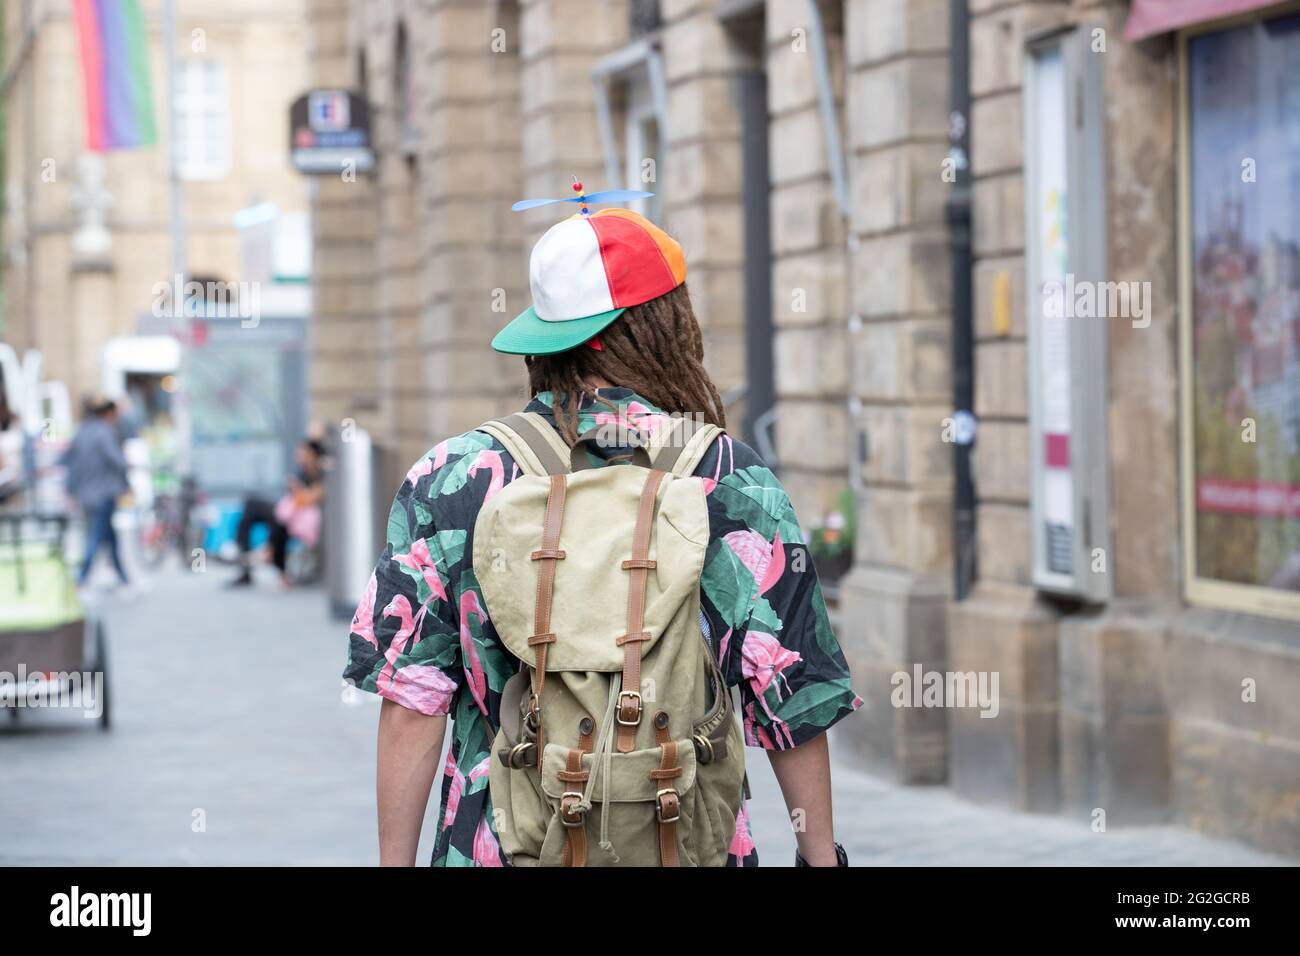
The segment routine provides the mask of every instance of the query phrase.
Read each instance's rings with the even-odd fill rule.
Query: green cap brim
[[[492,340],[491,347],[498,352],[525,355],[548,355],[566,351],[583,343],[603,330],[624,312],[624,307],[582,318],[563,321],[548,321],[538,318],[534,308],[530,307],[505,326]]]

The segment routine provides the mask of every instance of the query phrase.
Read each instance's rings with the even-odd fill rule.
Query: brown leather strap
[[[652,470],[647,475],[640,497],[628,571],[630,578],[629,585],[627,639],[620,641],[624,649],[624,662],[617,714],[618,727],[617,748],[620,753],[630,753],[635,747],[635,739],[643,708],[640,690],[640,667],[644,629],[644,618],[649,567],[648,558],[658,489],[666,475],[664,471]]]
[[[680,813],[680,798],[676,789],[669,783],[656,793],[655,810],[658,826],[658,837],[661,865],[665,867],[678,867],[677,824]],[[652,779],[662,782],[676,778],[683,771],[677,764],[677,742],[664,739],[660,744],[662,751],[660,767],[651,773]]]
[[[579,796],[578,792],[589,778],[589,771],[582,770],[582,755],[592,753],[595,724],[590,716],[584,716],[579,722],[579,734],[578,749],[568,751],[566,769],[557,774],[558,778],[571,786],[566,786],[566,796],[572,806],[574,795]],[[586,816],[584,812],[582,826],[566,826],[566,841],[563,853],[564,866],[586,866],[587,859]],[[562,797],[562,809],[565,802]]]
[[[583,749],[569,749],[567,756],[566,769],[556,774],[566,785],[566,790],[561,799],[561,821],[565,828],[566,841],[563,853],[563,865],[570,867],[585,867],[587,862],[587,841],[586,834],[587,812],[575,810],[582,797],[581,789],[590,774],[582,769]]]
[[[558,547],[566,494],[566,482],[563,475],[552,475],[546,506],[541,548],[531,554],[531,560],[541,562],[537,579],[534,618],[534,632],[527,642],[535,650],[535,668],[533,674],[533,695],[530,706],[536,717],[539,730],[538,753],[542,752],[540,713],[542,691],[544,686],[548,647],[556,638],[550,628],[556,562],[566,556]]]

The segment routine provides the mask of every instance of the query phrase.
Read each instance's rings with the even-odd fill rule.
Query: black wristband
[[[836,853],[838,867],[848,867],[848,858],[845,849],[838,842],[834,844]],[[802,857],[796,848],[795,859],[795,867],[808,867],[809,865]]]

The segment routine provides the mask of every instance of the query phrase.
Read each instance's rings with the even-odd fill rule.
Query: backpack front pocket
[[[572,806],[576,794],[589,801],[584,822],[588,866],[661,866],[661,839],[672,839],[680,866],[699,866],[700,855],[690,841],[698,801],[695,789],[697,763],[694,748],[690,740],[676,741],[676,768],[681,772],[669,779],[658,778],[663,752],[661,747],[609,754],[607,758],[583,753],[581,767],[589,775],[590,786],[566,782],[562,776],[568,766],[570,749],[558,744],[546,744],[542,762],[541,789],[552,808],[553,817],[542,854],[543,865],[560,865],[560,858],[548,859],[548,850],[562,853],[566,838],[561,809],[566,797]]]

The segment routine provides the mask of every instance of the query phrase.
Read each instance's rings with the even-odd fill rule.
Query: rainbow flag
[[[74,0],[74,16],[80,43],[86,107],[87,148],[96,151],[151,145],[157,141],[145,28],[137,0]]]

